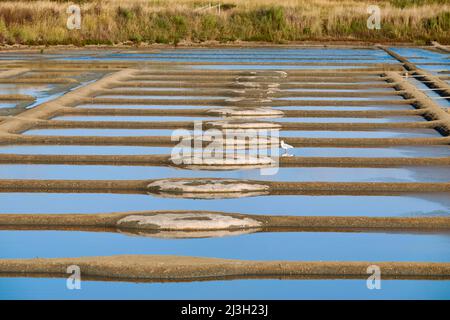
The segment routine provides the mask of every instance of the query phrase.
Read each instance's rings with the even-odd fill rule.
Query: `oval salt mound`
[[[276,165],[276,161],[272,157],[264,156],[254,156],[247,154],[236,154],[229,158],[226,154],[218,154],[218,157],[207,157],[200,153],[186,156],[181,155],[177,156],[171,156],[171,161],[173,162],[173,166],[193,170],[211,170],[224,171],[229,170],[252,169],[270,168]]]
[[[270,134],[258,136],[259,135],[254,136],[253,133],[249,134],[248,129],[225,129],[222,133],[222,131],[213,132],[207,131],[199,137],[194,136],[182,139],[183,145],[188,149],[191,145],[196,143],[207,144],[211,144],[213,140],[215,148],[221,148],[224,150],[247,150],[279,148],[279,138],[277,135],[278,131],[274,132]]]
[[[278,123],[268,122],[257,121],[251,122],[236,121],[218,120],[220,121],[215,121],[207,122],[207,125],[223,129],[242,129],[240,130],[249,129],[280,129],[281,127],[282,126]]]
[[[279,91],[280,83],[273,82],[273,83],[268,82],[262,83],[247,81],[236,81],[233,83],[235,86],[242,87],[248,89],[255,89],[268,90]]]
[[[242,228],[222,229],[214,230],[216,229],[206,230],[170,230],[156,229],[158,230],[147,228],[148,229],[140,228],[132,228],[126,225],[125,224],[122,228],[118,226],[118,232],[125,235],[155,238],[164,239],[185,239],[208,238],[216,238],[237,236],[257,232],[260,228]]]
[[[272,118],[283,117],[284,113],[280,110],[272,109],[268,107],[259,107],[253,108],[243,109],[232,107],[222,107],[224,108],[209,109],[208,112],[215,115],[219,115],[224,117],[241,118],[253,118],[257,117]]]
[[[226,215],[207,213],[163,213],[165,214],[145,215],[131,215],[121,219],[117,223],[118,226],[136,227],[144,229],[179,230],[215,230],[234,229],[255,228],[259,227],[263,224],[256,220],[248,218],[238,218]]]
[[[269,193],[269,186],[244,180],[222,179],[163,179],[152,182],[148,186],[148,191],[165,197],[188,198],[208,199],[223,198],[233,198],[253,196],[264,195]]]
[[[259,98],[249,97],[251,98],[243,97],[231,97],[233,98],[229,98],[225,99],[225,102],[233,102],[238,103],[236,102],[247,103],[267,103],[272,102],[272,99],[268,98]]]

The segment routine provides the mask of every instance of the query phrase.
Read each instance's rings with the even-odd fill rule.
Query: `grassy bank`
[[[84,45],[88,44],[149,43],[177,44],[182,43],[199,43],[207,41],[229,42],[234,41],[263,41],[277,43],[286,43],[291,41],[316,40],[320,41],[337,40],[387,41],[412,42],[423,44],[433,39],[444,44],[450,44],[450,0],[288,0],[284,1],[268,0],[227,0],[221,3],[220,13],[215,9],[198,10],[210,2],[203,0],[132,0],[118,1],[73,1],[80,5],[82,21],[81,30],[67,30],[66,23],[68,16],[66,10],[72,2],[62,1],[0,1],[0,44],[16,44],[43,45],[66,44]],[[366,25],[368,15],[367,7],[373,3],[381,7],[381,30],[369,30]]]

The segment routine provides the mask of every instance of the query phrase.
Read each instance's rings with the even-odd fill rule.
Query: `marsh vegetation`
[[[65,26],[69,15],[66,11],[71,1],[0,1],[0,43],[7,44],[45,45],[68,44],[80,45],[95,44],[125,44],[156,43],[171,44],[213,42],[258,41],[274,43],[283,43],[308,40],[315,41],[341,40],[346,41],[403,41],[423,44],[435,40],[445,44],[450,42],[450,4],[448,0],[294,0],[281,1],[269,0],[234,0],[220,1],[222,9],[198,9],[208,5],[211,1],[201,0],[130,0],[84,1],[73,1],[81,7],[82,24],[80,30],[70,30]],[[367,6],[377,4],[381,9],[381,30],[368,30],[366,23],[368,17]]]

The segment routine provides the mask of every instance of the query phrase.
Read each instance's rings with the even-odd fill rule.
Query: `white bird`
[[[294,148],[293,146],[288,144],[283,141],[285,140],[282,140],[280,146],[281,144],[281,148],[284,150],[286,150]]]
[[[282,156],[293,156],[289,154],[288,153],[288,149],[290,149],[294,148],[294,147],[286,143],[282,140],[280,144],[281,148],[284,150],[284,154],[283,152]]]
[[[405,72],[404,76],[405,74],[405,79],[408,79],[409,74],[407,73],[409,72]]]

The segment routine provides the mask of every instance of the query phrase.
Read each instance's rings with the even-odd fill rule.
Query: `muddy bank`
[[[436,48],[447,53],[450,53],[450,48],[447,44],[447,46],[442,45],[439,43],[435,41],[432,41],[432,45]]]
[[[105,193],[128,194],[147,194],[172,198],[200,198],[204,199],[233,198],[253,196],[274,195],[390,195],[409,193],[450,192],[450,182],[434,183],[407,183],[361,182],[283,182],[205,178],[188,179],[178,178],[171,179],[149,180],[36,180],[26,179],[0,180],[0,191],[16,193],[28,192],[35,193]]]
[[[450,132],[450,114],[443,110],[440,106],[424,93],[411,84],[405,80],[398,74],[389,72],[387,75],[391,80],[389,80],[396,83],[396,89],[406,92],[405,98],[416,100],[415,105],[421,109],[427,110],[425,117],[430,119],[439,120],[440,122],[438,130],[447,136]],[[450,92],[450,87],[447,83],[448,92]],[[446,92],[447,89],[440,87]],[[437,82],[435,86],[438,86]]]
[[[0,163],[5,164],[43,164],[86,165],[116,165],[139,166],[165,166],[180,167],[184,169],[216,170],[220,169],[219,164],[228,170],[270,167],[273,161],[263,161],[264,159],[252,163],[251,158],[243,158],[241,162],[237,161],[236,157],[227,159],[226,157],[208,162],[208,158],[203,158],[203,166],[184,164],[175,164],[172,160],[171,155],[63,155],[29,154],[2,154],[0,158]],[[418,158],[406,157],[384,158],[380,157],[374,158],[364,157],[360,158],[356,157],[315,157],[293,156],[291,157],[280,157],[277,159],[280,167],[346,167],[363,168],[380,167],[378,168],[417,166],[450,166],[450,157],[422,157]],[[190,156],[188,159],[192,160]]]
[[[435,89],[441,96],[446,97],[450,96],[450,84],[429,72],[416,66],[415,64],[410,62],[408,59],[383,46],[378,46],[385,51],[390,55],[402,63],[405,69],[411,72],[411,75],[426,84],[430,88]],[[420,102],[425,105],[429,105],[429,102],[425,102],[425,98],[431,99],[429,98],[422,92],[410,84],[406,81],[403,81],[398,84],[398,88],[404,88],[408,91],[413,95],[417,95],[421,100]],[[437,43],[437,48],[448,52],[449,50],[442,46]],[[395,81],[400,78],[397,77],[393,79]],[[450,116],[447,115],[448,119],[450,119]]]
[[[242,120],[221,120],[211,121],[202,124],[202,129],[206,130],[211,129],[219,129],[223,131],[227,129],[230,133],[234,129],[278,129],[286,131],[307,130],[324,131],[328,130],[333,131],[349,131],[391,129],[412,129],[435,128],[447,125],[444,120],[410,122],[363,123],[350,123],[346,122],[334,123],[287,122],[280,123],[268,121]],[[82,128],[121,129],[181,129],[194,130],[195,126],[194,121],[79,121],[57,120],[37,120],[33,129],[49,129]],[[25,119],[21,117],[15,117],[19,119]]]
[[[340,111],[334,110],[282,110],[266,108],[257,108],[245,109],[229,107],[214,108],[178,109],[161,109],[157,108],[147,109],[137,109],[117,108],[111,105],[111,108],[98,108],[94,107],[72,108],[65,108],[56,115],[60,116],[71,115],[99,116],[103,115],[114,116],[150,116],[154,115],[173,116],[205,116],[250,117],[264,117],[268,118],[287,117],[328,117],[357,118],[380,118],[392,116],[425,116],[426,110],[415,109],[407,110],[360,110],[348,111],[344,110]]]
[[[184,236],[196,236],[198,231],[245,230],[252,232],[285,232],[312,231],[351,232],[415,231],[428,232],[448,232],[450,228],[450,217],[374,217],[356,216],[352,217],[330,216],[294,216],[260,215],[204,211],[144,211],[142,212],[123,212],[104,214],[0,214],[0,230],[69,230],[104,231],[119,232],[123,231],[139,233],[148,231],[150,235],[157,236],[156,232],[163,231],[169,231],[165,236],[176,237],[180,231],[188,232]],[[218,236],[211,232],[210,236]]]
[[[100,136],[52,136],[40,135],[0,134],[0,145],[5,145],[9,144],[18,145],[104,145],[127,146],[174,146],[179,143],[172,140],[170,136],[112,136],[108,137]],[[436,145],[450,145],[450,137],[422,138],[313,138],[291,137],[286,137],[282,139],[287,143],[297,147],[325,147],[366,146],[400,146],[421,145],[425,146]],[[203,145],[206,146],[210,143],[204,142]]]
[[[34,108],[21,113],[20,117],[11,117],[0,123],[0,137],[1,137],[10,133],[17,133],[33,127],[35,121],[37,121],[50,118],[64,107],[72,107],[80,102],[80,100],[93,94],[97,91],[102,89],[109,83],[128,76],[136,71],[132,69],[126,69],[104,77],[98,81],[97,81],[86,86],[70,92],[58,98],[42,104]]]
[[[416,102],[414,99],[392,100],[307,100],[278,100],[251,98],[246,99],[242,98],[231,98],[229,99],[176,99],[170,100],[170,105],[185,105],[208,106],[237,106],[244,108],[251,108],[264,106],[267,107],[271,106],[275,107],[304,106],[346,106],[350,107],[365,106],[387,106],[385,105],[395,106],[410,105]],[[162,105],[167,104],[168,100],[167,99],[137,98],[128,99],[124,98],[107,98],[98,97],[94,98],[84,98],[79,100],[80,103],[91,104],[128,105]],[[304,80],[308,82],[313,80]]]
[[[17,259],[0,259],[0,275],[7,276],[8,273],[20,274],[24,276],[37,273],[63,277],[67,277],[67,268],[72,265],[80,266],[82,276],[102,277],[122,279],[124,278],[137,280],[142,279],[189,279],[194,280],[204,278],[235,276],[269,276],[275,278],[282,276],[302,276],[325,277],[330,278],[342,276],[352,276],[356,278],[368,278],[368,266],[377,265],[381,270],[382,277],[417,278],[424,279],[432,277],[450,278],[450,263],[406,262],[320,262],[252,261],[178,256],[140,255],[124,255],[120,256],[101,257]]]

